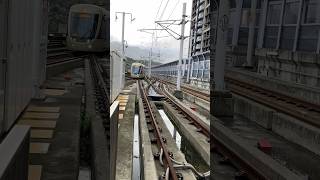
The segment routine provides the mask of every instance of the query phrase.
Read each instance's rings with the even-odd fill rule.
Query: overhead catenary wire
[[[166,10],[168,4],[170,0],[167,0],[167,2],[165,6],[159,19],[160,20],[162,20],[162,18],[164,14],[164,13]]]
[[[171,19],[170,18],[172,15],[177,6],[180,1],[181,0],[178,0],[173,9],[169,15],[167,19]]]
[[[157,18],[162,5],[163,1],[164,0],[162,0],[159,7],[157,11],[157,13],[155,17],[156,20]]]

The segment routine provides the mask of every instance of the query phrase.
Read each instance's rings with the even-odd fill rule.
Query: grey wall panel
[[[320,26],[314,25],[316,26],[301,26],[300,29],[298,44],[298,45],[297,49],[301,51],[307,51],[316,52],[317,49],[318,35],[320,28]]]
[[[8,68],[6,82],[5,124],[5,129],[8,130],[13,124],[17,118],[28,104],[34,94],[36,88],[38,88],[45,78],[44,73],[45,73],[46,51],[46,43],[47,29],[46,25],[47,17],[46,19],[47,11],[46,0],[10,0],[8,16],[9,16],[8,37],[8,46],[7,50],[8,54]]]
[[[8,16],[7,15],[7,11],[8,1],[6,0],[0,0],[0,136],[3,132],[4,126],[4,107],[5,87],[5,77],[6,67],[7,47],[7,20]]]

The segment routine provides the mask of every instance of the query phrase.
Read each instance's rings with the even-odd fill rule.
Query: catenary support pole
[[[182,69],[181,64],[183,56],[183,51],[184,39],[185,39],[184,35],[184,31],[186,22],[185,23],[186,11],[186,3],[183,3],[183,11],[182,16],[181,29],[180,50],[179,56],[178,69],[177,86],[177,90],[180,91],[181,75],[181,71]]]
[[[125,58],[125,49],[124,40],[125,24],[125,14],[123,11],[122,16],[122,31],[121,46],[122,44],[121,49],[121,65],[120,72],[123,73],[123,67],[122,63],[123,65]],[[122,88],[124,84],[122,81],[122,78],[120,78],[120,87]]]

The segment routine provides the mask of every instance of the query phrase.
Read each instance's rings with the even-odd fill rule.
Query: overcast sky
[[[116,19],[115,12],[124,12],[132,13],[135,19],[131,24],[130,19],[130,15],[126,15],[125,32],[125,39],[128,43],[129,46],[151,47],[152,38],[150,34],[138,31],[138,29],[149,28],[155,28],[154,20],[181,19],[182,11],[182,5],[185,1],[187,4],[187,8],[186,13],[190,18],[191,10],[192,0],[110,0],[110,27],[111,41],[121,41],[122,14],[118,14]],[[167,37],[165,38],[158,38],[156,43],[153,47],[157,53],[164,51],[167,49],[173,50],[176,54],[174,52],[173,56],[179,57],[179,41],[174,39],[173,37]],[[184,56],[187,57],[188,51],[189,42],[189,38],[187,38],[184,43]],[[185,35],[189,37],[190,23],[186,23]],[[164,36],[168,36],[167,32],[163,31],[157,34],[158,37]],[[173,26],[176,28],[173,28],[179,35],[181,31],[180,26]],[[163,61],[167,61],[165,58]]]

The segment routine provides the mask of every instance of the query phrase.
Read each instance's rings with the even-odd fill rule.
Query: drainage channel
[[[140,170],[141,170],[140,163],[140,134],[139,129],[140,131],[139,124],[139,115],[137,114],[136,113],[134,117],[134,121],[133,142],[133,157],[132,161],[133,165],[132,174],[132,180],[140,180],[141,173]]]
[[[167,116],[166,112],[158,105],[157,104],[158,111],[160,114],[173,139],[174,139],[177,146],[180,151],[185,155],[185,159],[186,159],[188,163],[192,164],[198,172],[203,173],[207,172],[211,169],[209,167],[205,162],[198,154],[189,141],[185,138],[181,132],[179,132],[179,129],[175,127],[174,123],[172,123],[171,119]]]

